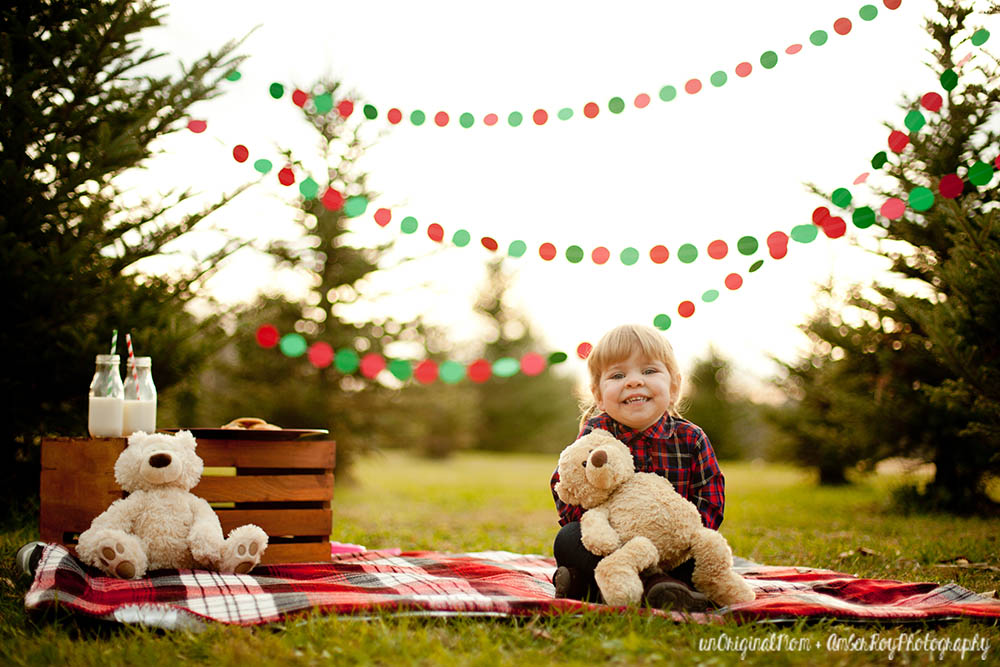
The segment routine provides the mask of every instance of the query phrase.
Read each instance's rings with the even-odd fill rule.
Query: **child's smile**
[[[635,352],[628,359],[612,364],[601,375],[599,386],[595,388],[595,397],[598,407],[618,422],[634,429],[643,430],[658,421],[669,407],[671,399],[671,376],[663,362],[646,358],[639,352]]]

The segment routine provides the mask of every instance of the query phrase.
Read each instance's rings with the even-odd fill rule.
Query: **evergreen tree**
[[[161,23],[161,9],[150,2],[83,0],[52,2],[22,0],[0,8],[0,210],[0,264],[4,269],[3,306],[9,324],[0,335],[7,362],[0,384],[0,442],[5,450],[0,467],[12,479],[2,487],[9,496],[32,494],[37,485],[38,436],[47,433],[82,436],[86,431],[88,386],[97,353],[108,353],[112,329],[130,330],[142,354],[154,357],[156,384],[165,390],[200,364],[218,331],[214,321],[198,322],[184,310],[219,260],[236,248],[230,244],[180,276],[141,275],[135,268],[138,261],[156,255],[237,193],[194,215],[173,216],[171,207],[188,196],[187,192],[136,208],[125,208],[115,177],[144,164],[154,140],[179,128],[191,105],[214,97],[224,76],[238,64],[232,42],[202,58],[176,76],[146,76],[142,69],[163,55],[139,48],[138,34]]]
[[[842,480],[842,467],[854,461],[867,462],[892,453],[921,457],[934,461],[937,473],[922,498],[927,506],[959,512],[989,511],[994,506],[985,495],[985,478],[1000,471],[998,427],[1000,423],[1000,357],[996,333],[1000,323],[997,301],[999,230],[996,225],[998,194],[992,167],[1000,141],[995,125],[1000,91],[997,62],[984,51],[952,86],[956,51],[965,51],[973,31],[967,23],[972,10],[956,2],[938,1],[937,16],[927,19],[927,30],[937,44],[931,68],[942,81],[944,102],[939,113],[929,115],[926,126],[910,134],[910,147],[884,165],[894,184],[876,194],[907,200],[917,187],[929,188],[937,196],[933,207],[922,211],[910,209],[898,220],[881,220],[880,253],[891,260],[891,271],[896,280],[850,290],[843,315],[830,308],[818,312],[803,328],[814,343],[809,357],[791,365],[788,386],[799,398],[786,423],[800,439],[800,457],[829,470],[828,481]],[[954,202],[941,195],[942,184],[957,177],[964,183]],[[916,120],[922,119],[920,98],[905,98],[902,106]]]
[[[746,410],[742,400],[732,391],[729,363],[712,347],[705,358],[697,360],[690,371],[684,377],[683,416],[701,427],[708,436],[718,459],[735,459],[743,457],[745,444],[741,438],[746,435]]]

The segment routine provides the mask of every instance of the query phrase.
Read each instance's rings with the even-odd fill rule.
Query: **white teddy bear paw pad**
[[[138,568],[136,563],[140,560],[130,553],[126,545],[117,540],[111,540],[100,546],[97,551],[104,569],[108,574],[124,579],[131,579],[137,576]]]
[[[241,526],[231,532],[223,547],[221,571],[245,574],[259,564],[267,542],[267,536],[263,531],[255,526]]]

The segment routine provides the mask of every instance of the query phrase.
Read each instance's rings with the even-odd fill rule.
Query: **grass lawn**
[[[740,661],[740,653],[699,650],[699,643],[724,635],[737,640],[805,640],[811,651],[746,652],[746,664],[865,664],[886,662],[887,652],[830,651],[825,648],[831,637],[894,638],[905,632],[941,638],[986,638],[990,644],[986,659],[994,663],[1000,656],[1000,626],[962,622],[900,628],[823,623],[778,627],[764,624],[707,628],[629,614],[505,620],[457,619],[441,620],[386,616],[366,621],[311,615],[280,625],[257,628],[213,627],[202,633],[164,632],[85,622],[56,611],[30,617],[23,611],[23,596],[30,581],[13,567],[14,552],[34,535],[33,526],[0,535],[0,664],[152,664],[182,661],[210,664],[346,664],[483,665],[588,664],[609,661],[625,664],[729,664]],[[944,562],[959,559],[998,567],[999,520],[886,514],[885,500],[895,478],[869,477],[846,489],[820,489],[802,472],[787,466],[723,463],[727,479],[727,510],[723,531],[737,554],[762,563],[811,565],[869,577],[957,583],[980,593],[1000,589],[1000,570],[958,566]],[[449,551],[498,549],[549,555],[556,524],[547,482],[555,463],[553,456],[465,454],[443,462],[422,460],[392,451],[357,462],[354,484],[337,481],[332,539],[379,548]],[[959,663],[960,654],[911,653],[894,655],[901,664]]]

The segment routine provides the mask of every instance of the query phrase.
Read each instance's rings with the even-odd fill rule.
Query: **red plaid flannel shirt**
[[[725,482],[712,447],[707,437],[700,427],[686,420],[665,415],[652,426],[643,431],[634,430],[618,423],[604,412],[586,422],[578,437],[597,429],[605,429],[630,448],[637,472],[651,472],[667,478],[681,495],[691,501],[699,511],[705,526],[717,530],[722,523],[725,503]],[[555,492],[555,486],[559,479],[558,468],[552,476],[550,484],[559,516],[560,525],[579,520],[584,511],[580,506],[564,504]]]

